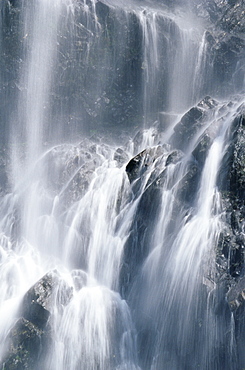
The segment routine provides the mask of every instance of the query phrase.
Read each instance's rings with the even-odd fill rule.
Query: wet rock
[[[219,248],[227,260],[228,271],[232,279],[239,279],[244,275],[245,263],[244,265],[245,257],[244,251],[245,245],[245,238],[244,234],[245,220],[245,141],[244,137],[245,133],[244,107],[243,105],[238,108],[237,115],[231,124],[232,141],[226,150],[226,154],[218,175],[220,182],[219,186],[222,196],[222,206],[226,214],[225,226],[220,236],[219,244]]]
[[[221,18],[223,13],[227,10],[229,5],[227,0],[224,1],[220,0],[208,0],[204,2],[201,1],[196,4],[196,6],[195,10],[199,17],[201,17],[212,21],[213,22],[217,22],[219,18]]]
[[[218,106],[218,102],[214,99],[209,96],[207,96],[197,104],[197,108],[198,107],[202,108],[206,110],[216,108],[214,107]]]
[[[166,166],[170,165],[171,164],[175,164],[179,162],[183,157],[183,152],[178,150],[175,150],[171,152],[168,156],[166,162]]]
[[[48,273],[41,279],[31,288],[27,292],[24,297],[22,305],[22,313],[23,317],[31,322],[39,328],[42,329],[46,326],[50,315],[51,299],[54,288],[58,284],[58,279],[56,275],[52,273]]]
[[[204,2],[202,1],[196,4],[196,12],[199,16],[210,20],[219,27],[225,30],[242,32],[244,25],[244,4],[243,0],[208,0]]]
[[[218,26],[227,31],[238,34],[244,34],[245,28],[245,19],[244,15],[245,15],[244,1],[242,0],[233,0],[233,2],[229,2],[229,6],[224,9],[220,18],[217,23]]]
[[[207,156],[208,150],[210,149],[212,142],[212,140],[208,132],[205,132],[201,138],[198,144],[192,153],[193,156],[199,164],[200,168],[203,167],[204,164]]]
[[[65,199],[65,203],[69,206],[75,202],[79,201],[86,192],[92,180],[94,175],[94,171],[96,167],[92,161],[87,163],[86,163],[82,166],[80,168],[71,179],[65,188],[62,194],[63,198]]]
[[[8,355],[4,360],[2,364],[2,369],[10,370],[37,369],[37,362],[40,357],[47,348],[46,337],[46,333],[28,320],[21,318],[16,323],[9,333],[8,346],[9,346]]]
[[[244,50],[245,44],[244,40],[239,37],[233,36],[228,33],[222,32],[214,35],[215,42],[213,46],[211,46],[211,53],[213,61],[213,70],[214,78],[220,86],[219,85],[219,90],[224,94],[228,90],[231,85],[231,75],[236,85],[238,91],[243,89],[242,77],[244,73],[244,67],[239,61],[244,58]]]
[[[146,154],[146,150],[144,150],[129,161],[126,167],[126,172],[131,183],[138,177],[139,177],[142,166],[145,159]]]
[[[231,124],[232,136],[233,134],[232,141],[226,152],[227,156],[225,162],[225,166],[223,170],[221,167],[221,172],[226,172],[226,177],[223,177],[224,184],[221,188],[223,192],[223,196],[229,203],[230,201],[231,213],[230,224],[233,230],[242,231],[241,226],[243,224],[245,215],[245,117],[244,104],[238,110],[236,117]]]
[[[242,0],[225,1],[219,0],[208,0],[207,2],[199,1],[196,6],[196,14],[211,23],[206,36],[208,55],[213,64],[213,75],[212,79],[215,81],[215,85],[213,86],[214,92],[227,96],[227,92],[233,93],[232,89],[230,89],[231,85],[235,83],[238,91],[243,88],[244,65],[239,61],[244,58],[245,42],[244,38],[245,20],[244,13],[245,15],[244,1]]]
[[[243,277],[236,285],[232,286],[227,294],[227,300],[229,304],[231,311],[236,311],[241,305],[245,305],[245,277]]]
[[[142,264],[149,252],[150,243],[156,220],[159,214],[159,210],[161,202],[161,187],[157,185],[157,181],[153,181],[143,194],[138,205],[136,213],[131,227],[130,234],[124,247],[124,253],[120,275],[120,287],[122,296],[126,297],[130,290],[135,277],[138,273]]]
[[[237,368],[243,368],[245,363],[245,358],[243,349],[245,344],[244,336],[245,324],[245,262],[245,237],[244,233],[245,227],[245,202],[244,183],[245,155],[244,128],[245,124],[244,115],[244,106],[242,105],[238,108],[236,117],[231,123],[230,127],[232,140],[229,146],[226,150],[226,154],[218,176],[220,180],[220,189],[222,197],[222,206],[225,217],[223,220],[223,229],[219,238],[217,252],[216,263],[219,279],[225,279],[228,289],[226,297],[234,322],[233,334],[236,344]]]
[[[184,155],[180,150],[171,150],[170,146],[164,145],[146,149],[131,159],[126,168],[127,174],[132,184],[132,189],[134,194],[138,195],[139,187],[143,193],[140,198],[128,239],[124,248],[124,254],[120,277],[121,292],[124,298],[131,289],[134,279],[148,254],[152,240],[152,231],[155,227],[159,213],[162,200],[162,190],[164,186],[167,190],[175,185],[176,178],[174,172],[178,171],[181,160]],[[187,192],[192,198],[193,194],[190,190],[195,191],[191,184],[191,172],[194,178],[194,169],[190,165],[189,180],[187,177],[183,178],[183,182],[180,186],[181,190],[174,201],[173,209],[171,213],[173,217],[170,219],[167,228],[170,235],[176,224],[176,220],[179,216],[180,204],[183,209],[183,204],[178,200],[182,197],[187,197]],[[169,176],[168,170],[171,165],[170,171],[171,175]]]
[[[62,292],[62,295],[60,296],[58,304],[63,305],[67,305],[71,298],[73,293],[71,288],[67,286],[56,271],[51,271],[45,275],[32,287],[28,291],[25,295],[23,300],[22,307],[22,316],[37,326],[38,328],[43,329],[47,325],[50,314],[56,298],[60,291]]]
[[[196,198],[196,195],[199,183],[200,173],[199,169],[198,169],[197,165],[191,163],[187,172],[183,178],[181,180],[178,185],[178,190],[176,195],[179,200],[186,203],[190,205],[193,203]]]
[[[41,369],[38,363],[39,359],[47,354],[48,348],[51,342],[51,335],[49,323],[49,319],[55,303],[58,309],[62,309],[63,306],[68,304],[72,297],[73,293],[72,289],[62,280],[57,271],[51,271],[42,277],[37,283],[32,286],[24,296],[20,312],[21,317],[10,331],[8,338],[8,347],[6,355],[2,365],[4,369]]]
[[[131,183],[138,178],[142,176],[147,169],[149,165],[153,163],[156,159],[163,155],[164,151],[164,147],[162,146],[156,146],[158,147],[148,148],[144,150],[131,159],[128,163],[126,167],[126,172],[128,176],[130,183]]]
[[[117,148],[117,149],[114,154],[114,160],[116,160],[119,166],[120,167],[124,165],[129,159],[129,157],[127,153],[122,149],[121,148]]]
[[[182,126],[183,126],[187,128],[195,122],[201,121],[200,120],[202,117],[203,119],[203,110],[198,107],[193,107],[195,108],[192,108],[182,117],[180,123],[181,121]]]
[[[245,106],[241,106],[240,109],[241,113],[238,115],[233,124],[237,128],[234,140],[235,142],[232,159],[232,162],[230,174],[230,190],[236,198],[240,200],[242,205],[244,206],[245,192]]]
[[[181,119],[179,123],[175,126],[174,130],[175,134],[173,138],[173,146],[177,147],[183,151],[188,143],[200,129],[201,127],[205,126],[208,117],[213,113],[213,109],[219,104],[213,99],[208,96],[202,100],[194,107],[189,110]]]
[[[166,160],[169,156],[168,165],[179,160],[178,151],[172,151],[172,158],[170,158],[169,150],[170,148],[163,145],[146,149],[131,159],[127,165],[126,170],[129,180],[132,184],[132,188],[134,195],[138,195],[139,188],[143,193],[140,199],[134,219],[131,228],[129,237],[124,248],[124,254],[122,266],[120,274],[120,278],[121,294],[125,297],[130,289],[132,283],[149,251],[150,240],[152,236],[152,232],[158,215],[161,202],[161,192],[165,179]],[[149,169],[150,173],[146,171]],[[147,172],[147,178],[145,175]]]

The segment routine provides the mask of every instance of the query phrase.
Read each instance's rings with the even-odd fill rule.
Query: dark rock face
[[[212,141],[209,134],[206,132],[205,132],[201,139],[199,143],[196,147],[192,153],[193,157],[196,159],[199,164],[199,165],[203,166],[204,164],[207,152],[211,145]]]
[[[165,151],[164,147],[159,145],[159,146],[151,148],[148,148],[144,150],[131,159],[128,163],[126,167],[126,172],[128,176],[130,183],[131,183],[138,178],[142,176],[147,169],[149,165],[153,163],[160,157],[165,153]]]
[[[185,204],[192,205],[193,201],[195,200],[195,196],[197,191],[200,177],[200,173],[199,169],[197,165],[193,163],[192,165],[190,162],[187,172],[180,182],[179,185],[179,189],[176,195],[177,199]]]
[[[219,1],[219,5],[221,12],[221,16],[218,20],[217,22],[218,26],[219,26],[226,31],[233,33],[236,33],[237,35],[241,35],[244,33],[245,29],[245,21],[244,16],[245,12],[244,1],[242,0],[231,0],[233,1],[228,1],[224,6],[224,2]]]
[[[245,23],[244,19],[245,9],[244,1],[240,0],[226,1],[217,0],[213,1],[199,1],[196,7],[196,11],[199,16],[211,21],[212,27],[209,28],[207,33],[206,38],[209,50],[210,60],[213,64],[213,78],[218,89],[213,88],[213,92],[221,96],[225,96],[228,90],[232,93],[230,76],[232,75],[233,85],[235,81],[236,88],[236,92],[243,89],[244,64],[243,66],[240,61],[244,58],[245,49],[244,32]]]
[[[236,120],[235,124],[237,128],[235,139],[235,143],[233,155],[232,164],[230,175],[230,189],[235,197],[239,200],[244,207],[245,191],[245,107],[243,104],[239,110],[240,112]]]
[[[133,159],[130,160],[126,167],[126,171],[130,182],[134,181],[138,176],[141,171],[143,162],[144,162],[145,157],[146,153],[146,150],[144,150],[133,158]]]
[[[243,350],[245,343],[244,333],[245,327],[245,279],[244,277],[240,279],[235,283],[233,281],[233,284],[229,290],[227,294],[227,300],[231,311],[232,311],[234,319],[235,327],[234,333],[236,341],[237,349],[238,365],[239,363],[240,368],[244,368],[245,358],[244,350]]]
[[[22,304],[22,316],[26,319],[30,321],[39,328],[42,329],[47,325],[50,314],[55,300],[58,296],[61,282],[62,281],[59,275],[56,271],[51,271],[53,272],[48,273],[42,278],[31,288],[28,291],[25,295]],[[59,298],[59,304],[64,305],[68,304],[72,296],[72,289],[62,283],[62,297]]]
[[[227,148],[227,152],[224,164],[224,168],[220,169],[220,177],[221,182],[220,186],[223,206],[226,215],[224,228],[219,239],[216,262],[219,273],[219,284],[222,283],[225,288],[224,293],[234,320],[234,336],[237,348],[236,354],[237,358],[237,368],[243,368],[245,363],[245,358],[243,349],[245,344],[244,336],[245,324],[244,284],[245,262],[244,248],[245,244],[244,230],[245,224],[245,213],[244,172],[245,168],[244,123],[244,107],[242,104],[238,109],[236,116],[231,124],[232,136],[232,140],[229,148]]]
[[[21,317],[10,331],[8,338],[8,349],[2,364],[2,369],[16,369],[20,370],[25,369],[42,369],[43,364],[39,364],[39,359],[46,357],[51,341],[51,333],[49,324],[49,320],[52,309],[55,303],[61,308],[69,303],[73,295],[72,288],[68,287],[61,279],[56,270],[48,273],[42,278],[32,287],[28,291],[24,296],[20,311]]]
[[[194,136],[202,127],[206,125],[207,119],[209,117],[213,114],[213,109],[219,104],[214,100],[208,96],[201,100],[196,106],[192,108],[183,116],[178,124],[174,127],[175,134],[172,141],[174,146],[182,150],[186,147],[188,143],[192,140]]]
[[[240,279],[236,285],[232,286],[227,294],[227,300],[229,304],[231,311],[235,311],[241,306],[245,304],[245,279],[244,277]]]
[[[139,271],[142,264],[149,252],[149,243],[156,219],[159,213],[159,209],[161,202],[161,190],[155,182],[144,193],[138,206],[138,210],[134,218],[131,228],[130,235],[124,247],[124,255],[120,275],[120,286],[122,297],[128,297],[133,282]]]
[[[209,0],[204,2],[200,1],[196,3],[196,10],[199,16],[205,17],[209,17],[211,21],[212,21],[221,28],[227,31],[232,32],[243,33],[244,29],[244,1],[242,0]]]
[[[0,63],[0,80],[1,84],[0,89],[0,127],[1,131],[0,140],[0,144],[3,145],[8,138],[9,132],[9,117],[12,117],[13,112],[17,107],[16,103],[18,94],[19,92],[18,77],[21,67],[20,57],[21,49],[21,44],[19,41],[18,36],[20,29],[21,22],[20,9],[20,1],[16,1],[10,2],[6,0],[2,0],[0,6],[0,16],[2,21],[3,18],[3,23],[1,22],[1,30],[2,34],[0,38],[0,45],[2,57]]]
[[[37,360],[43,349],[44,344],[44,342],[48,339],[44,337],[48,334],[43,330],[39,329],[38,327],[29,321],[23,318],[22,318],[17,321],[15,325],[11,330],[9,334],[9,353],[7,357],[2,365],[1,369],[15,370],[32,369],[37,368]]]
[[[227,151],[228,156],[224,164],[224,168],[220,168],[220,178],[223,179],[223,187],[221,187],[224,205],[227,215],[227,231],[225,235],[222,235],[223,254],[230,259],[229,264],[229,272],[233,278],[241,278],[244,274],[244,246],[245,242],[243,230],[244,230],[245,209],[244,174],[245,165],[244,134],[244,108],[242,105],[238,110],[237,115],[232,124],[233,134],[233,139],[231,144]]]

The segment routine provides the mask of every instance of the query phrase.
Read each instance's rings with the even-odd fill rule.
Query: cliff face
[[[158,112],[168,109],[169,94],[168,90],[171,65],[166,59],[166,52],[172,59],[178,52],[178,47],[168,43],[167,38],[175,39],[179,32],[174,22],[160,17],[154,20],[158,34],[159,44],[157,54],[162,67],[157,69],[148,63],[154,63],[146,53],[144,44],[149,43],[149,48],[153,47],[151,38],[154,30],[144,29],[140,14],[133,10],[126,10],[108,6],[106,2],[98,1],[94,8],[89,1],[90,13],[84,13],[82,4],[74,9],[73,14],[64,14],[65,29],[58,36],[59,55],[53,78],[53,84],[50,97],[54,128],[51,135],[63,124],[63,132],[74,132],[94,130],[104,130],[108,127],[136,127],[139,121],[144,120],[143,115],[148,114],[148,120],[155,120]],[[223,97],[243,89],[244,67],[242,61],[244,57],[244,6],[243,1],[228,2],[224,1],[192,2],[193,11],[207,26],[205,53],[206,65],[198,73],[203,75],[204,80],[202,90],[198,92],[200,99],[207,94],[218,97]],[[28,45],[28,35],[24,33],[23,7],[32,6],[19,1],[11,1],[4,0],[1,4],[2,31],[0,40],[3,57],[1,61],[1,122],[2,132],[9,132],[9,117],[16,120],[13,114],[17,109],[18,98],[26,88],[20,78]],[[147,78],[152,80],[152,86],[146,82]],[[153,74],[157,75],[156,80],[152,79]],[[151,53],[156,52],[152,48]],[[166,2],[165,7],[170,5]]]
[[[208,30],[207,37],[213,62],[214,70],[214,77],[218,84],[220,90],[216,92],[225,95],[228,87],[233,83],[235,87],[233,92],[244,90],[244,67],[241,62],[244,57],[244,34],[245,24],[243,15],[244,15],[244,1],[234,1],[230,2],[226,1],[209,1],[204,3],[199,3],[196,7],[196,13],[203,18],[210,20],[212,25]],[[234,80],[229,79],[232,75]]]

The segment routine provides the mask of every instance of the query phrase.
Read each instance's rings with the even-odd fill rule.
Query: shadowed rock
[[[227,300],[229,304],[231,311],[233,311],[237,310],[240,306],[245,304],[245,277],[243,277],[235,286],[231,287],[227,295]]]
[[[9,332],[7,353],[1,365],[3,369],[14,370],[31,369],[44,369],[39,363],[40,358],[45,358],[52,340],[51,337],[51,329],[49,323],[49,319],[53,308],[55,304],[62,310],[62,306],[67,305],[71,299],[73,294],[72,289],[64,282],[56,271],[51,271],[45,275],[35,284],[28,290],[23,299],[21,310],[21,317]]]
[[[44,342],[49,338],[46,338],[46,332],[40,329],[35,325],[29,321],[21,317],[16,323],[9,333],[9,352],[7,357],[4,361],[2,365],[1,369],[11,370],[15,370],[32,369],[36,368],[36,362],[39,357],[42,353],[44,348],[46,349],[46,345]]]
[[[175,126],[174,131],[175,133],[173,137],[173,145],[177,147],[182,150],[187,146],[188,142],[193,139],[194,135],[207,123],[207,119],[212,113],[213,109],[219,104],[213,99],[208,96],[198,103],[198,105],[190,109],[181,119],[179,123]]]

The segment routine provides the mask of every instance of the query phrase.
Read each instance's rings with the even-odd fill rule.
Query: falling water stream
[[[23,62],[19,77],[18,105],[9,122],[12,126],[10,136],[11,158],[11,190],[1,198],[0,240],[0,354],[3,359],[7,350],[8,333],[20,316],[19,310],[24,295],[38,280],[48,273],[54,274],[58,280],[50,307],[49,325],[53,338],[45,353],[39,359],[36,368],[51,370],[140,370],[188,370],[192,369],[211,370],[232,369],[234,334],[230,333],[230,363],[224,364],[221,359],[213,361],[215,348],[223,345],[225,329],[212,312],[212,290],[215,284],[215,250],[222,227],[223,213],[219,190],[219,171],[231,138],[230,125],[241,102],[241,97],[228,109],[228,101],[213,105],[195,134],[187,142],[177,137],[178,124],[181,117],[206,94],[202,73],[212,66],[206,54],[205,25],[195,20],[188,9],[171,10],[152,3],[105,1],[114,16],[125,20],[125,28],[134,14],[142,37],[141,90],[138,94],[142,104],[141,139],[128,138],[126,143],[119,144],[124,156],[122,161],[116,158],[118,145],[85,138],[78,141],[65,136],[61,128],[50,138],[53,115],[52,100],[57,77],[56,66],[62,56],[61,39],[72,43],[77,30],[72,24],[77,13],[82,13],[80,27],[86,30],[86,43],[82,55],[90,64],[94,38],[99,48],[103,49],[100,20],[96,12],[96,1],[54,0],[38,0],[30,3],[24,1],[21,10],[22,28],[20,34]],[[195,187],[189,195],[189,203],[180,198],[183,184],[192,166],[197,165],[192,155],[206,132],[210,132],[211,141],[195,181]],[[160,194],[156,206],[152,197],[153,211],[152,221],[146,229],[147,239],[135,236],[138,215],[145,198],[157,183]],[[131,238],[141,249],[145,243],[144,256],[140,262],[132,258],[128,265],[135,264],[135,271],[126,291],[122,285],[127,280],[121,271]],[[150,126],[153,112],[158,109],[159,104],[173,117],[165,131]],[[138,170],[141,175],[130,180],[125,168],[131,158],[147,148],[143,162]],[[103,75],[95,88],[103,92],[105,79]],[[160,83],[164,79],[168,97],[163,98]],[[101,70],[108,59],[101,58]],[[148,219],[147,210],[142,218]]]

